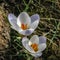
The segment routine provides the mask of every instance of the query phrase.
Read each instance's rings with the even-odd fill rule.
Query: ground
[[[58,0],[11,0],[13,1],[9,0],[0,0],[0,5],[3,9],[3,10],[6,14],[6,18],[4,17],[7,22],[9,23],[7,17],[7,15],[10,13],[14,13],[17,17],[22,11],[26,11],[30,16],[36,13],[38,13],[40,16],[40,21],[39,25],[32,35],[31,34],[29,38],[33,35],[36,34],[40,36],[43,35],[45,35],[47,39],[47,48],[43,51],[43,55],[38,59],[41,60],[42,57],[42,60],[60,60],[60,1]],[[32,57],[22,45],[21,40],[22,35],[18,34],[19,33],[14,30],[10,28],[10,41],[8,45],[9,45],[8,50],[6,50],[6,51],[3,55],[2,54],[0,59],[6,60],[10,59],[8,60],[32,60],[36,58]]]

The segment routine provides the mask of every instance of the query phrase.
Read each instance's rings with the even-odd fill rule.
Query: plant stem
[[[25,11],[27,11],[32,0],[29,0],[29,2],[30,3],[26,4],[25,0],[23,0],[24,3],[26,7],[24,10]]]

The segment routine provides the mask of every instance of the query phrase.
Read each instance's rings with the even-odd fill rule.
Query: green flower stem
[[[51,40],[53,40],[55,38],[57,31],[59,25],[60,25],[60,21],[58,24],[58,25],[56,24],[57,25],[56,30],[54,35],[53,36]]]
[[[23,0],[24,3],[26,7],[24,10],[25,11],[27,11],[32,0],[29,0],[29,2],[30,3],[26,4],[25,0]]]

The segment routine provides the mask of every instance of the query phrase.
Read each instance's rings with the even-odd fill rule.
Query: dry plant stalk
[[[5,51],[8,46],[8,45],[10,38],[9,32],[10,32],[9,24],[7,23],[5,17],[6,15],[4,11],[3,12],[3,8],[0,7],[0,54],[2,50],[4,53]]]

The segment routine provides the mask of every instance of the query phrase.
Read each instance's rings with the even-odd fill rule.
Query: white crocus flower
[[[29,51],[32,56],[37,57],[38,57],[42,55],[42,51],[46,48],[46,37],[42,36],[38,37],[37,35],[34,35],[30,40],[26,37],[23,38],[22,41],[23,46]]]
[[[12,28],[21,34],[25,35],[29,35],[33,33],[33,31],[37,28],[40,18],[38,14],[35,14],[30,17],[29,16],[26,12],[24,12],[20,13],[21,14],[17,17],[13,15],[15,14],[10,13],[8,16],[8,19],[10,23]]]

